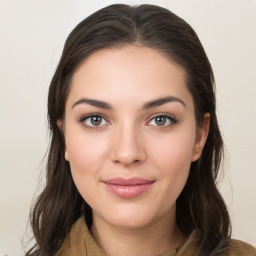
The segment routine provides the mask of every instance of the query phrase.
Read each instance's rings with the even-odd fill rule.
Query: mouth
[[[153,185],[155,181],[153,180],[149,180],[137,177],[127,179],[123,178],[115,178],[103,181],[103,182],[108,190],[109,191],[116,196],[127,199],[134,198],[139,196],[149,190]]]

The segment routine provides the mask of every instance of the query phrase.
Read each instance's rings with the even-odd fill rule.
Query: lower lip
[[[140,195],[146,192],[147,191],[153,186],[154,182],[150,182],[150,183],[134,185],[129,185],[131,186],[125,185],[120,185],[105,183],[107,189],[115,195],[122,198],[126,198],[126,199],[138,197]]]

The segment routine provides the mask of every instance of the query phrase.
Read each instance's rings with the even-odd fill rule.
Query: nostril
[[[119,164],[121,164],[125,166],[134,165],[134,164],[137,165],[141,163],[143,161],[136,159],[137,160],[127,159],[118,159],[114,160],[114,163]]]

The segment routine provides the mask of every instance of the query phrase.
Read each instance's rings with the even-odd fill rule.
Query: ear
[[[209,131],[210,118],[210,114],[209,113],[205,113],[203,121],[198,125],[197,130],[196,138],[193,151],[192,162],[197,161],[200,157],[202,153],[203,149],[207,139]]]
[[[64,156],[66,161],[69,161],[69,155],[67,151],[65,149],[65,155]]]
[[[62,127],[63,125],[63,121],[59,119],[57,121],[57,125],[60,131],[63,131]]]
[[[59,119],[57,121],[57,125],[59,129],[62,133],[63,140],[65,141],[64,131],[63,127],[64,129],[63,125],[63,121]],[[66,148],[66,144],[65,146],[65,152],[64,156],[66,161],[69,161],[69,156]]]

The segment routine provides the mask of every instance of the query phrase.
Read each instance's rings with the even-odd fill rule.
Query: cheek
[[[184,187],[188,177],[190,169],[191,161],[193,155],[194,141],[194,136],[191,136],[191,132],[186,135],[186,132],[181,134],[175,134],[169,136],[162,140],[156,140],[153,145],[151,152],[151,160],[153,165],[157,168],[159,172],[160,178],[163,182],[162,190],[164,191],[168,200],[176,201],[177,198],[181,192]]]
[[[157,162],[162,165],[166,166],[166,168],[173,166],[173,167],[177,166],[190,165],[192,159],[194,147],[195,136],[189,132],[187,133],[174,133],[164,137],[155,139],[151,144],[151,157]]]
[[[81,129],[67,129],[66,138],[66,149],[69,155],[69,161],[72,175],[75,183],[78,189],[82,196],[87,195],[86,190],[95,184],[94,181],[98,179],[101,170],[106,160],[107,144],[106,138],[103,141],[102,135],[94,133],[86,133]]]
[[[93,206],[96,197],[99,190],[97,180],[101,179],[100,178],[100,172],[105,163],[106,155],[106,147],[103,142],[100,145],[99,140],[100,140],[99,136],[87,135],[80,136],[78,132],[76,135],[69,136],[66,142],[66,147],[69,154],[69,160],[71,172],[74,182],[79,192],[83,198],[89,205]]]
[[[70,144],[67,144],[67,149],[69,153],[69,161],[72,166],[75,170],[80,171],[84,171],[88,170],[88,167],[92,167],[96,168],[97,167],[95,164],[99,163],[99,157],[101,153],[102,149],[97,145],[90,143],[90,141],[85,141],[84,144],[81,140],[77,143],[76,144],[75,141]]]
[[[77,168],[81,171],[83,170],[85,171],[88,167],[92,168],[92,167],[96,168],[99,163],[105,158],[106,154],[107,142],[105,136],[102,134],[97,134],[92,131],[91,133],[85,133],[81,127],[73,129],[70,127],[66,134],[66,149],[69,155],[69,160],[70,164]]]

